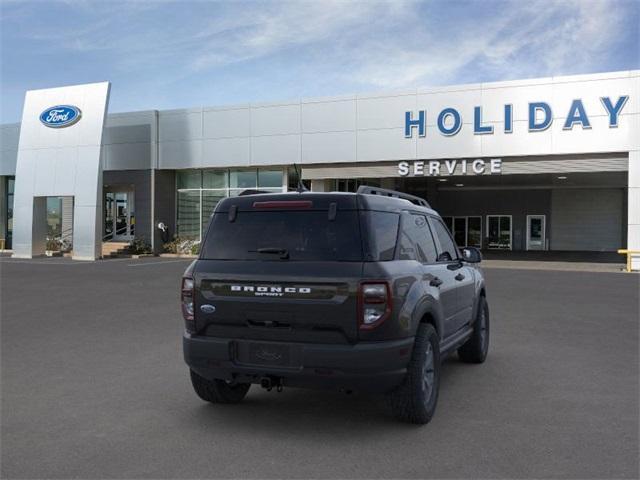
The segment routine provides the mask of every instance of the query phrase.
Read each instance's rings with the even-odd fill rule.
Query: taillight
[[[185,327],[188,332],[195,332],[194,309],[194,280],[190,277],[182,277],[181,296],[181,305],[183,317],[185,321]]]
[[[360,284],[358,299],[359,303],[359,328],[365,330],[375,328],[385,320],[390,315],[392,307],[392,297],[388,282],[366,282]]]

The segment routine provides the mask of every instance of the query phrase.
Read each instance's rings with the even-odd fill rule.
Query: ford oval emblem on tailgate
[[[207,313],[208,314],[214,313],[216,310],[215,306],[209,304],[205,304],[200,307],[200,308],[203,313]]]

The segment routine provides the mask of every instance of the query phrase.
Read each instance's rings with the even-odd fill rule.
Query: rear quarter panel
[[[425,314],[429,312],[437,323],[436,328],[441,333],[441,323],[442,313],[439,306],[437,289],[428,287],[423,279],[424,271],[422,265],[415,261],[400,261],[396,260],[389,262],[368,262],[364,264],[363,273],[363,281],[388,279],[392,291],[393,305],[391,316],[383,323],[375,329],[366,331],[360,331],[359,338],[364,341],[378,341],[403,338],[414,336],[418,325]]]

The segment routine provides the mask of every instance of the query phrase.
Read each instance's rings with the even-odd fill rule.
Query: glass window
[[[260,180],[260,189],[275,192],[282,192],[283,169],[270,169],[244,169],[240,170],[218,169],[196,170],[183,170],[177,172],[178,205],[177,218],[177,236],[187,238],[200,239],[207,226],[212,212],[220,199],[229,196],[236,196],[248,189],[256,189]]]
[[[61,234],[62,213],[62,197],[46,197],[47,219],[47,235],[51,237],[58,236]]]
[[[230,170],[230,188],[251,189],[255,189],[257,186],[257,174],[256,170]]]
[[[206,233],[211,216],[218,202],[222,199],[226,197],[226,191],[218,191],[202,190],[202,230],[203,234]]]
[[[202,170],[183,170],[177,172],[177,189],[200,189],[202,186]]]
[[[386,261],[393,260],[398,233],[399,215],[395,213],[387,212],[367,211],[362,213],[362,219],[365,231],[368,232],[364,236],[366,242],[367,260],[372,261]]]
[[[449,230],[451,232],[453,232],[453,217],[442,217],[442,219],[445,225]]]
[[[5,248],[12,248],[13,217],[14,191],[15,179],[16,178],[12,177],[7,179],[7,202],[6,209],[7,207],[6,215],[7,213],[6,220],[7,218],[6,229]]]
[[[258,169],[258,188],[281,188],[283,181],[283,173],[281,169],[272,170]]]
[[[481,248],[482,244],[482,221],[480,216],[476,216],[472,217],[468,217],[467,245],[479,248]]]
[[[414,214],[408,214],[404,219],[401,233],[399,259],[404,260],[416,260],[422,263],[431,263],[436,261],[436,248],[425,216]]]
[[[439,219],[431,218],[433,231],[439,242],[440,246],[438,253],[438,261],[451,261],[458,258],[457,248],[454,243],[447,228],[445,226]]]
[[[177,225],[177,234],[180,238],[187,239],[194,239],[196,240],[200,238],[201,219],[200,206],[200,191],[178,191],[178,198]]]
[[[511,217],[507,216],[495,216],[487,216],[487,229],[488,243],[487,247],[493,249],[511,249]]]
[[[202,184],[203,188],[208,189],[224,189],[228,188],[228,170],[204,170]]]
[[[454,217],[453,222],[453,230],[449,232],[453,232],[455,241],[457,245],[466,246],[467,240],[467,221],[466,217]]]
[[[330,221],[326,211],[265,211],[263,212],[240,212],[234,222],[230,222],[227,213],[214,214],[212,227],[208,231],[203,250],[203,258],[224,260],[309,261],[362,261],[362,251],[356,211],[339,211],[334,221]],[[284,260],[283,255],[289,257]]]

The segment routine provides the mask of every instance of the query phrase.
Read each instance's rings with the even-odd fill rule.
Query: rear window
[[[221,212],[214,215],[203,245],[202,258],[214,260],[280,260],[286,258],[291,261],[363,261],[362,245],[357,211],[338,211],[335,219],[330,221],[327,211],[274,211],[238,212],[235,221],[230,222],[227,213]]]

